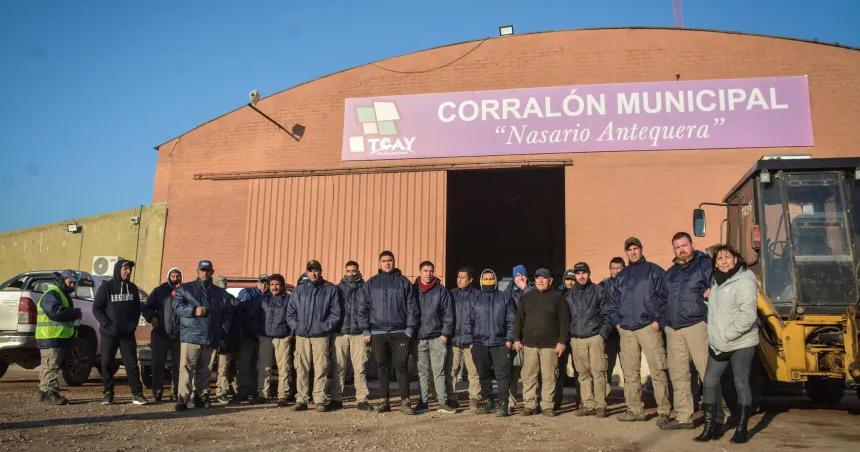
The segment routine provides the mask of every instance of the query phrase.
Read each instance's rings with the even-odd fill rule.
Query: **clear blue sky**
[[[1,232],[151,203],[156,154],[152,147],[247,102],[247,92],[256,87],[265,96],[319,76],[361,64],[445,44],[497,35],[499,25],[513,24],[518,34],[537,31],[616,26],[673,26],[672,0],[586,1],[340,1],[40,1],[0,0],[0,153],[4,164],[0,176]],[[685,26],[814,39],[860,47],[860,1],[856,0],[683,0]]]

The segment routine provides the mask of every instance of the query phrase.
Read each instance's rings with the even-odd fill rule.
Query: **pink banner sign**
[[[342,161],[557,153],[691,149],[791,147],[813,145],[807,76],[783,77],[638,83],[585,85],[356,98],[345,99]]]

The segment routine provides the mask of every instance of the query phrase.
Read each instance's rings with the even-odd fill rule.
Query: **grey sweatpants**
[[[439,337],[431,339],[420,339],[418,345],[418,360],[417,364],[419,376],[421,399],[424,403],[428,402],[431,377],[433,382],[437,400],[441,404],[446,404],[450,398],[456,401],[456,396],[453,392],[453,382],[450,374],[451,360],[450,345]]]

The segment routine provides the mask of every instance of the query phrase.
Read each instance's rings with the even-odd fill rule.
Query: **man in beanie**
[[[554,406],[558,360],[564,352],[568,336],[570,320],[570,312],[560,292],[552,287],[552,277],[548,269],[540,268],[535,273],[535,289],[524,294],[518,307],[513,337],[515,350],[524,349],[522,376],[523,380],[524,402],[523,416],[533,415],[537,408],[537,396],[538,376],[540,376],[542,391],[540,404],[542,415],[555,416]]]
[[[338,287],[343,305],[341,326],[338,334],[334,338],[332,363],[334,367],[331,394],[332,400],[330,406],[334,409],[342,408],[344,382],[347,365],[351,360],[353,372],[353,382],[358,409],[364,411],[372,411],[368,401],[369,390],[367,385],[365,369],[368,358],[367,345],[364,340],[359,322],[362,305],[363,288],[365,284],[357,262],[349,260],[344,267],[344,275]]]
[[[472,269],[468,267],[462,267],[457,271],[456,288],[449,290],[455,313],[455,330],[452,340],[451,381],[454,386],[465,366],[468,376],[469,407],[474,412],[478,411],[481,398],[481,387],[477,369],[472,357],[472,339],[468,333],[466,326],[473,305],[480,291],[472,286],[473,280]],[[502,293],[496,290],[500,295],[504,297]]]
[[[512,273],[513,282],[506,287],[504,293],[512,302],[515,310],[517,309],[522,296],[533,288],[528,279],[528,273],[526,267],[521,264],[513,266]],[[509,409],[514,410],[517,406],[517,395],[523,362],[523,350],[519,349],[512,352],[512,361],[510,382],[509,389]]]
[[[581,416],[595,415],[602,418],[606,416],[606,374],[604,350],[604,340],[613,328],[611,322],[605,290],[600,286],[592,283],[590,279],[590,269],[587,263],[581,262],[575,265],[573,269],[576,285],[567,292],[565,300],[570,312],[570,341],[574,365],[578,374],[581,401],[581,405],[575,414]]]
[[[39,398],[41,402],[54,405],[64,405],[70,402],[59,393],[59,377],[64,353],[76,335],[77,326],[81,317],[81,310],[74,307],[72,297],[79,279],[78,274],[72,270],[64,270],[60,273],[54,273],[54,280],[49,283],[45,291],[36,303],[37,311],[37,322],[35,334],[36,344],[40,352],[41,362],[39,377]]]
[[[666,290],[664,282],[664,270],[657,265],[647,261],[642,253],[642,245],[637,237],[629,237],[624,244],[625,251],[628,257],[629,265],[619,273],[610,293],[610,302],[613,313],[613,322],[619,331],[621,343],[621,363],[624,376],[624,392],[627,411],[617,417],[621,421],[643,421],[647,420],[642,399],[642,392],[640,372],[641,356],[643,352],[650,369],[654,394],[658,407],[658,427],[668,423],[671,407],[668,397],[667,359],[660,322],[663,317],[666,304]]]
[[[312,259],[306,266],[308,281],[295,288],[287,307],[287,322],[296,337],[295,363],[297,371],[297,388],[296,403],[293,407],[293,411],[303,411],[308,409],[308,391],[312,388],[317,412],[326,412],[328,408],[329,396],[327,389],[327,380],[329,361],[329,354],[331,334],[336,331],[340,323],[342,302],[337,287],[323,278],[321,263]],[[312,370],[314,378],[311,386],[310,375]]]
[[[453,383],[450,378],[450,340],[454,332],[454,311],[448,291],[435,275],[435,265],[430,261],[424,261],[419,264],[420,276],[416,279],[414,291],[417,295],[421,318],[418,333],[417,362],[421,400],[415,411],[426,411],[428,406],[431,378],[439,406],[438,412],[452,414],[457,412],[456,396],[453,392]]]
[[[182,283],[182,274],[179,268],[173,267],[167,271],[166,281],[151,291],[142,309],[142,315],[152,326],[150,347],[152,351],[152,385],[153,395],[156,402],[162,401],[163,392],[165,363],[168,353],[170,354],[172,384],[171,401],[177,398],[179,372],[178,368],[180,359],[179,352],[180,347],[179,334],[179,321],[172,309],[171,300],[176,290]]]

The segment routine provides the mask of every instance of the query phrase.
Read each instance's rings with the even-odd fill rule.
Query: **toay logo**
[[[400,118],[395,102],[373,102],[373,107],[359,106],[355,109],[357,119],[362,128],[362,135],[349,136],[349,148],[351,153],[368,153],[372,155],[401,155],[413,152],[413,145],[416,137],[400,137],[396,123]]]

